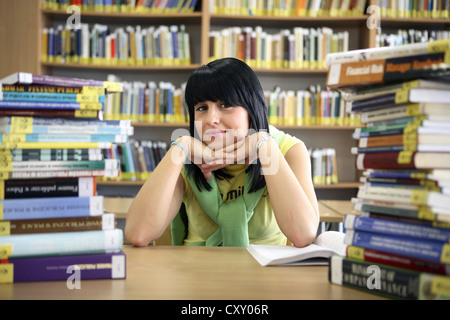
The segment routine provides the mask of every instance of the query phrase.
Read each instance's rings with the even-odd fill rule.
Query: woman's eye
[[[206,110],[206,107],[204,106],[199,106],[194,110],[198,111],[202,111]]]

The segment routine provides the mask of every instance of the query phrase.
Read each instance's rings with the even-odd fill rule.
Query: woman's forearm
[[[181,204],[182,196],[182,192],[176,192],[176,187],[185,158],[184,152],[178,145],[173,145],[169,150],[144,184],[136,196],[129,209],[126,220],[125,235],[128,241],[133,244],[139,246],[144,246],[160,237],[172,220],[178,210],[176,206]]]
[[[296,158],[295,170],[293,170],[282,154],[274,141],[270,140],[262,145],[260,149],[259,156],[262,168],[274,213],[281,230],[295,246],[302,247],[311,243],[315,238],[319,221],[319,216],[317,203],[311,182],[307,179],[309,172],[302,176],[301,172],[307,171],[299,162],[310,158],[304,159],[300,156]],[[302,155],[296,149],[296,154]],[[309,189],[309,193],[304,191]]]

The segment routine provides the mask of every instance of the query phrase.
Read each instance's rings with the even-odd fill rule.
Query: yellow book
[[[47,53],[48,47],[48,28],[44,28],[42,31],[41,38],[42,36],[41,53],[41,58],[43,62],[47,62],[48,60],[48,51]]]

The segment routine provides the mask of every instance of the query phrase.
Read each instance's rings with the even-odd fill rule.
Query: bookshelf
[[[199,0],[196,10],[190,13],[129,13],[81,12],[81,22],[92,24],[99,23],[117,26],[136,25],[159,25],[184,24],[191,37],[191,65],[171,66],[134,65],[130,66],[45,62],[41,61],[41,29],[57,23],[63,23],[71,15],[62,10],[52,10],[42,9],[42,0],[0,0],[0,41],[8,50],[0,50],[0,77],[19,71],[104,80],[108,74],[115,74],[125,81],[137,80],[142,81],[171,81],[178,86],[187,79],[192,71],[209,60],[210,41],[209,36],[211,31],[233,26],[260,26],[269,30],[291,29],[295,27],[315,28],[324,27],[348,31],[350,35],[349,50],[374,47],[376,43],[376,29],[368,29],[366,23],[369,15],[344,16],[290,17],[235,15],[211,13],[208,0]],[[350,154],[350,150],[355,144],[351,137],[354,127],[350,126],[332,126],[310,125],[308,126],[276,126],[283,130],[302,139],[308,147],[335,147],[337,152],[339,183],[335,185],[317,185],[318,197],[348,199],[355,194],[359,177],[354,165],[354,156]],[[289,69],[285,68],[254,68],[264,89],[272,89],[275,84],[286,90],[294,90],[303,89],[312,84],[324,84],[327,70],[322,68]],[[447,29],[450,25],[450,20],[442,18],[402,18],[382,17],[381,28],[405,27]],[[146,123],[134,122],[136,139],[170,140],[170,133],[176,128],[182,126],[187,128],[187,124]],[[141,186],[142,182],[99,182],[99,189],[105,189],[106,194],[113,189],[120,194],[130,187],[132,193]],[[368,4],[377,4],[377,0],[369,0]]]

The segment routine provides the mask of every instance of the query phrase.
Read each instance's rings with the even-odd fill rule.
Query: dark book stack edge
[[[123,239],[122,231],[116,227],[115,215],[104,211],[103,197],[98,195],[96,181],[97,177],[118,176],[120,172],[120,163],[118,159],[104,159],[102,150],[110,148],[113,142],[127,142],[132,132],[131,121],[101,120],[106,95],[121,91],[121,85],[113,82],[36,75],[18,72],[0,80],[0,143],[1,147],[0,182],[0,283],[61,280],[67,281],[67,285],[76,286],[80,281],[90,279],[122,279],[126,277],[126,257],[122,251]]]
[[[340,59],[337,55],[329,58],[328,84],[345,95],[348,111],[359,115],[364,126],[355,130],[352,137],[359,143],[351,151],[356,157],[356,168],[362,171],[362,185],[353,201],[355,210],[361,214],[346,216],[344,223],[347,252],[346,256],[334,256],[330,259],[329,282],[397,299],[425,300],[450,298],[450,126],[449,64],[450,40],[444,40],[423,44],[405,45],[400,48],[377,48],[344,53]]]

